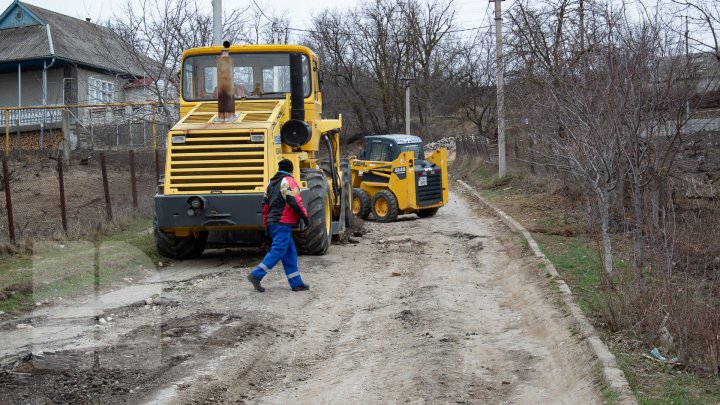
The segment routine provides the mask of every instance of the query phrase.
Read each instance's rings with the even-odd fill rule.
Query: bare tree
[[[448,112],[448,88],[455,88],[448,81],[459,53],[451,32],[454,23],[455,13],[451,3],[438,0],[427,1],[377,0],[344,12],[326,10],[315,18],[307,40],[318,52],[327,73],[327,99],[335,107],[343,107],[353,129],[362,133],[383,133],[399,130],[404,126],[404,78],[414,78],[412,86],[419,123],[420,133],[438,111]]]
[[[171,124],[177,119],[176,114],[166,106],[177,101],[179,94],[179,76],[181,57],[184,50],[195,47],[210,45],[212,40],[212,15],[199,7],[196,0],[164,0],[160,2],[141,0],[139,5],[137,1],[126,1],[121,11],[114,16],[107,24],[121,39],[124,52],[120,55],[104,52],[104,56],[117,65],[125,68],[130,72],[136,72],[152,90],[154,95],[162,104],[162,117],[166,123]],[[249,38],[245,28],[246,17],[243,10],[234,10],[224,15],[223,30],[225,39],[235,43],[247,43]],[[130,55],[130,59],[123,59],[124,55]]]
[[[483,144],[492,139],[496,139],[496,109],[495,64],[494,38],[491,32],[481,32],[465,45],[458,55],[459,62],[456,67],[453,77],[458,83],[460,90],[456,95],[456,105],[468,120],[474,124],[477,129],[477,134],[484,139]],[[483,148],[483,153],[488,158],[487,151]]]

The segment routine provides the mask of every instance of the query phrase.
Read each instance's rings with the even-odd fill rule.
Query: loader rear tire
[[[391,222],[396,220],[399,214],[399,210],[397,198],[395,196],[390,190],[379,190],[373,197],[371,203],[372,211],[375,218],[378,222]]]
[[[420,209],[417,213],[418,217],[422,218],[426,218],[431,217],[437,214],[439,208],[431,208],[429,209]]]
[[[371,209],[371,200],[369,194],[364,190],[360,188],[354,188],[352,191],[352,211],[353,215],[359,217],[363,219],[367,219],[370,213]]]
[[[157,221],[155,218],[154,223],[154,235],[157,249],[159,254],[165,257],[177,260],[184,260],[196,258],[201,256],[207,244],[208,232],[200,232],[197,237],[192,235],[185,237],[178,237],[173,233],[167,233],[160,231],[157,225]]]
[[[351,227],[354,217],[353,208],[352,210],[353,202],[353,194],[351,177],[351,173],[349,163],[345,158],[341,162],[341,169],[343,176],[342,199],[342,203],[345,207],[345,215],[344,217],[346,228],[347,229]]]
[[[326,178],[322,170],[312,169],[301,169],[301,180],[306,181],[310,192],[310,196],[307,201],[303,201],[308,213],[309,226],[300,232],[292,232],[298,253],[306,255],[324,255],[328,250],[331,243],[331,231],[332,211],[330,191],[327,182]]]

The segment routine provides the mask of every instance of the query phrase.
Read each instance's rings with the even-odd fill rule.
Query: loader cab
[[[279,100],[284,99],[291,89],[290,70],[290,54],[301,54],[303,96],[308,121],[322,119],[322,77],[317,56],[308,47],[293,45],[238,45],[232,44],[229,48],[229,53],[233,63],[233,78],[234,98],[238,101],[248,101]],[[217,102],[218,74],[216,66],[218,57],[224,48],[219,46],[188,49],[184,52],[182,60],[180,95],[180,116],[183,117],[200,103]]]
[[[245,52],[230,54],[233,61],[233,79],[235,91],[235,99],[283,99],[290,90],[290,63],[289,52]],[[217,100],[218,75],[216,64],[216,54],[188,55],[183,61],[183,73],[182,100],[192,102],[213,101]],[[302,77],[304,98],[310,97],[312,92],[311,60],[306,53],[302,53]]]
[[[365,137],[365,142],[363,152],[359,158],[363,160],[389,162],[394,161],[403,152],[413,152],[416,161],[421,161],[425,160],[424,151],[424,146],[420,137],[410,135],[389,134],[391,135],[375,135]]]

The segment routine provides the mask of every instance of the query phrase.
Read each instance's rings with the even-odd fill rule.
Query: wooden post
[[[104,153],[100,153],[100,161],[102,177],[104,191],[106,211],[106,218],[108,222],[112,220],[112,211],[111,204],[109,187],[107,173],[105,155]]]
[[[8,220],[8,232],[10,240],[13,245],[16,243],[15,234],[13,212],[11,195],[9,173],[8,167],[7,158],[3,158],[2,163],[3,179],[5,191],[6,199],[6,205]]]
[[[159,183],[160,173],[160,159],[159,152],[158,150],[154,150],[154,154],[155,174],[156,184]]]
[[[133,208],[137,210],[138,208],[138,204],[136,184],[136,175],[135,164],[134,151],[131,149],[129,152],[130,177],[131,183],[131,188]]]
[[[61,156],[58,160],[57,171],[58,169],[59,183],[60,204],[61,210],[61,216],[63,229],[67,237],[68,231],[67,221],[66,206],[65,196],[64,181],[64,166],[63,159]]]
[[[10,148],[9,125],[9,110],[5,110],[5,156],[9,158]]]

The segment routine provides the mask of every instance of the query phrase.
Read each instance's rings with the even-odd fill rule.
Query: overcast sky
[[[94,21],[108,19],[128,0],[79,0],[69,1],[47,0],[26,0],[27,3],[82,19],[89,17]],[[277,15],[281,15],[282,11],[286,11],[292,22],[293,27],[306,28],[312,16],[327,8],[347,9],[353,7],[361,1],[357,0],[274,0],[270,1],[256,0],[261,5],[266,4],[275,9]],[[489,19],[487,14],[492,11],[493,4],[486,0],[456,0],[455,5],[458,11],[456,20],[461,27],[468,28],[492,24],[492,19]],[[253,0],[223,0],[223,8],[227,10],[238,8],[245,8]],[[197,0],[199,4],[207,3],[207,11],[211,10],[212,0]],[[10,4],[12,0],[0,0],[0,4],[6,7]],[[503,1],[503,7],[507,7],[511,1]]]
[[[265,13],[269,16],[286,14],[290,19],[292,28],[308,28],[312,16],[327,8],[343,10],[354,7],[363,0],[255,0],[259,5],[264,6]],[[81,19],[90,18],[94,21],[104,21],[112,17],[114,12],[119,12],[124,4],[128,1],[138,2],[141,0],[26,0],[26,2],[41,7]],[[456,27],[463,29],[492,26],[494,22],[492,17],[494,4],[486,0],[454,0],[454,4],[457,11],[456,18]],[[251,5],[253,0],[223,0],[223,8],[227,11],[234,9],[244,9]],[[641,0],[625,0],[631,14],[639,15]],[[668,0],[642,0],[651,9]],[[212,0],[196,0],[200,5],[204,5],[209,13],[212,8]],[[502,2],[503,10],[511,7],[515,0],[508,0]],[[0,0],[0,5],[3,9],[11,4],[13,0]],[[695,32],[695,36],[708,40],[707,35]],[[621,0],[606,0],[618,4]]]

